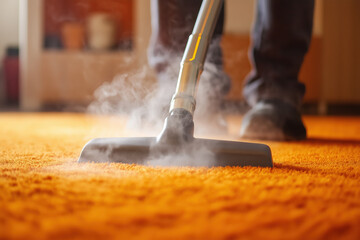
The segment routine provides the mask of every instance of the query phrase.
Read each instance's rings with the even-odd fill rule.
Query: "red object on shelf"
[[[83,24],[69,22],[67,23],[66,23],[62,26],[61,33],[63,44],[64,45],[66,49],[73,49],[71,50],[82,49],[84,46],[84,27],[81,25]]]
[[[6,56],[3,63],[4,67],[5,84],[6,94],[6,98],[7,102],[12,103],[18,103],[19,101],[19,57],[17,56]]]

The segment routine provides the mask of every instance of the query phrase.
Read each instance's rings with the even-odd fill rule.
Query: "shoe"
[[[300,112],[294,107],[286,103],[279,100],[268,100],[259,102],[247,113],[246,113],[242,121],[242,125],[240,131],[240,137],[249,139],[282,141],[293,140],[301,140],[306,139],[306,129],[302,121]]]

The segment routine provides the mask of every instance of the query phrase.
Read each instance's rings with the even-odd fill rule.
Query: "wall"
[[[3,103],[5,98],[4,82],[3,78],[2,61],[5,55],[6,47],[10,45],[18,45],[18,32],[19,0],[0,0],[0,107]]]
[[[17,0],[1,0],[0,3],[0,59],[3,59],[4,55],[5,55],[6,47],[10,45],[18,45],[19,41],[18,32],[18,26],[19,20],[18,22],[19,14],[19,1]]]

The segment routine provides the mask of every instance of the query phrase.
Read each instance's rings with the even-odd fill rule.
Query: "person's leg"
[[[252,138],[275,139],[279,140],[296,139],[302,139],[306,138],[306,131],[301,119],[299,111],[301,102],[305,91],[305,86],[298,81],[298,75],[305,55],[309,47],[311,37],[313,20],[314,0],[258,0],[257,12],[257,16],[252,35],[252,41],[251,58],[253,66],[253,70],[246,81],[243,94],[248,103],[253,109],[245,116],[240,134],[245,137]]]
[[[150,66],[154,68],[157,74],[158,81],[161,100],[165,105],[169,104],[171,97],[174,92],[180,67],[180,63],[186,44],[194,26],[202,1],[200,0],[151,0],[152,35],[148,51],[148,58]],[[230,90],[230,80],[223,71],[222,54],[220,43],[221,36],[223,31],[224,17],[224,7],[223,7],[217,24],[211,44],[210,44],[203,73],[201,77],[199,89],[197,97],[197,113],[214,104],[209,103],[213,101],[221,101],[221,98]],[[203,104],[208,106],[202,107]]]

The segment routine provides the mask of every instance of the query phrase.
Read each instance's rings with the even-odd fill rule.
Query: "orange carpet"
[[[77,164],[76,160],[84,144],[91,138],[97,136],[123,136],[131,133],[123,131],[124,121],[116,118],[92,117],[79,114],[40,114],[2,113],[0,119],[0,239],[360,239],[360,118],[350,117],[305,117],[309,137],[307,141],[286,143],[266,142],[272,149],[275,165],[274,169],[248,168],[156,168],[119,164]],[[239,117],[229,117],[231,134],[222,138],[235,139],[240,122]]]

